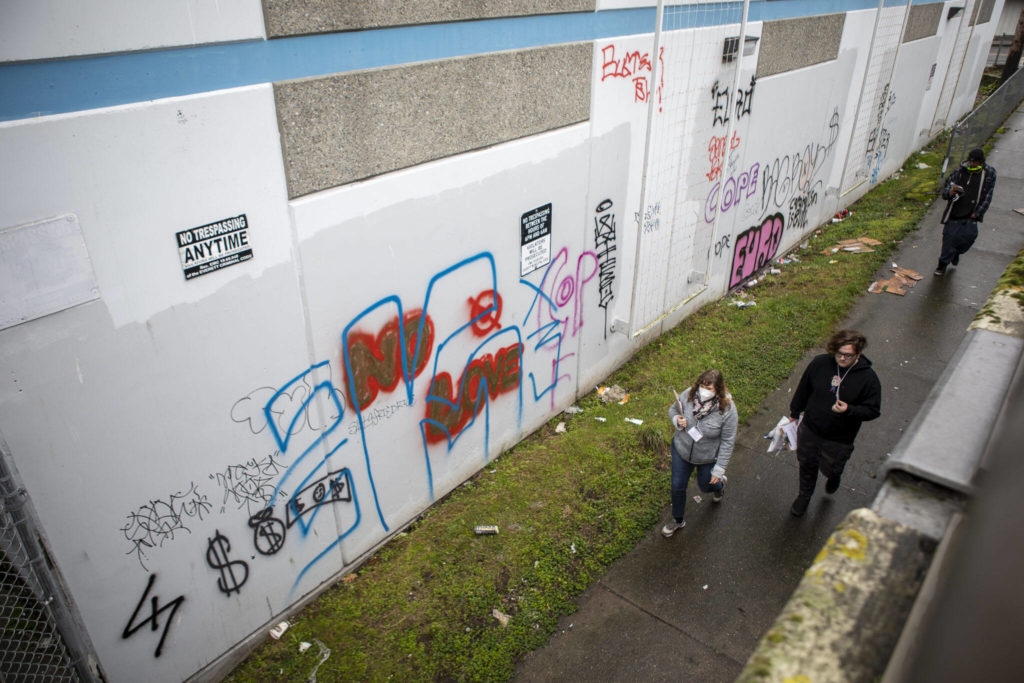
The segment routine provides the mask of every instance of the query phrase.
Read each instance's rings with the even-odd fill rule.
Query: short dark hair
[[[829,354],[833,355],[838,352],[839,348],[846,345],[853,345],[855,349],[856,353],[860,354],[867,345],[867,339],[859,330],[845,329],[836,332],[831,336],[826,344],[826,350]]]
[[[968,161],[976,161],[981,163],[985,163],[985,155],[983,150],[979,148],[970,151],[967,157]]]

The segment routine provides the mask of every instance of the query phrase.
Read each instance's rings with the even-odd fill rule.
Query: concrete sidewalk
[[[562,620],[557,634],[543,647],[526,656],[517,667],[517,681],[571,680],[734,681],[834,528],[852,509],[870,506],[882,483],[877,474],[958,349],[975,314],[981,309],[997,280],[1024,244],[1024,216],[1012,211],[1024,205],[1024,110],[1018,108],[988,158],[999,174],[995,195],[973,249],[941,278],[932,275],[941,242],[939,219],[944,203],[936,201],[915,232],[907,236],[890,261],[921,273],[925,278],[903,296],[866,294],[841,326],[863,330],[870,343],[866,351],[883,383],[882,417],[863,426],[839,492],[826,497],[822,479],[805,517],[793,518],[788,511],[798,489],[794,454],[767,454],[764,436],[788,410],[789,399],[805,366],[821,349],[810,351],[795,368],[788,381],[770,395],[741,428],[729,473],[729,485],[724,502],[717,506],[690,484],[686,527],[667,540],[660,535],[660,524],[583,595],[576,613]],[[669,519],[667,485],[662,523]],[[876,276],[889,277],[889,263]]]

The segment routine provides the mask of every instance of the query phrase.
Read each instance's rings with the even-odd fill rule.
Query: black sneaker
[[[958,266],[959,262],[959,254],[955,254],[951,260],[951,264],[954,266]]]
[[[943,276],[947,268],[947,264],[941,261],[940,260],[937,266],[933,273],[936,276]]]
[[[837,477],[827,479],[825,488],[825,492],[830,495],[835,493],[839,488],[841,480],[841,476],[835,476]]]
[[[805,496],[801,494],[794,500],[790,511],[793,516],[799,517],[804,515],[809,505],[810,500],[810,496]]]

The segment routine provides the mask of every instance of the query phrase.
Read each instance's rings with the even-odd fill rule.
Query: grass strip
[[[582,414],[557,416],[425,512],[417,521],[297,615],[283,638],[260,645],[226,681],[305,680],[322,656],[316,644],[300,654],[299,643],[320,641],[333,653],[315,672],[319,680],[490,681],[511,679],[516,659],[546,642],[556,628],[558,618],[574,611],[577,598],[610,564],[633,548],[658,520],[669,499],[668,423],[666,412],[670,394],[707,367],[723,368],[743,422],[785,378],[807,350],[817,347],[850,310],[904,236],[914,229],[934,200],[947,139],[943,136],[909,159],[902,169],[850,207],[853,214],[840,223],[826,224],[793,252],[800,260],[778,267],[782,273],[759,276],[758,286],[744,292],[757,306],[731,306],[732,296],[707,305],[643,349],[605,381],[630,391],[629,404],[603,403],[594,391],[577,402]],[[880,241],[873,253],[820,253],[840,240],[867,237]],[[499,524],[499,535],[475,536],[475,524]],[[642,427],[624,421],[625,416],[644,420]],[[568,431],[558,434],[554,427],[564,420]],[[509,617],[503,627],[493,609]]]

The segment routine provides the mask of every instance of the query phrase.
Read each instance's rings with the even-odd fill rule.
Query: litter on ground
[[[901,296],[906,294],[907,289],[911,288],[924,277],[912,270],[894,264],[890,270],[895,274],[890,278],[877,280],[870,285],[867,291],[874,294],[885,292]]]
[[[827,255],[836,253],[841,250],[852,253],[870,253],[874,252],[873,246],[878,246],[881,242],[872,238],[866,237],[843,240],[838,242],[833,246],[826,249],[820,252]]]
[[[324,645],[320,640],[314,638],[314,641],[318,646],[320,650],[320,659],[307,679],[307,683],[317,683],[316,673],[319,668],[329,657],[332,651]]]
[[[283,621],[278,623],[275,627],[271,628],[269,632],[270,636],[276,640],[280,639],[290,626],[290,625],[287,621]]]
[[[566,427],[564,422],[559,422],[557,426],[555,428],[555,432],[558,433],[565,433],[566,431]]]
[[[643,420],[634,418],[624,418],[624,421],[632,423],[637,425],[641,425],[643,424]]]
[[[601,398],[602,402],[607,403],[614,401],[623,404],[628,400],[628,393],[618,385],[613,385],[610,387],[598,387],[597,392]]]

